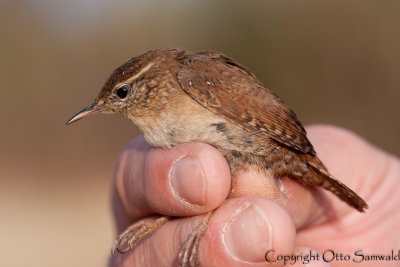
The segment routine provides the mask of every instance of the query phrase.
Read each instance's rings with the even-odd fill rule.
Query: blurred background
[[[111,184],[115,163],[122,148],[139,132],[131,123],[117,116],[97,115],[67,127],[63,124],[69,117],[91,102],[112,70],[130,57],[154,48],[176,47],[192,51],[207,50],[220,51],[250,67],[261,81],[272,89],[293,109],[304,124],[323,123],[332,124],[347,128],[359,134],[374,144],[396,155],[400,155],[400,108],[398,103],[400,98],[400,30],[399,1],[309,1],[241,1],[237,0],[215,1],[174,1],[38,0],[0,0],[0,80],[1,84],[0,111],[1,128],[0,137],[0,265],[9,267],[30,266],[106,266],[111,244],[115,236],[110,202]]]

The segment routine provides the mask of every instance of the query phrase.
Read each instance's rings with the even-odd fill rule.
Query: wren
[[[109,78],[93,103],[72,117],[66,124],[74,122],[96,112],[120,114],[129,119],[142,131],[147,142],[152,146],[168,148],[185,142],[198,141],[207,143],[217,148],[227,159],[234,180],[239,170],[246,169],[250,166],[266,169],[277,179],[290,176],[304,186],[319,186],[330,191],[351,206],[361,212],[368,207],[362,198],[330,174],[318,157],[306,134],[305,130],[293,111],[277,96],[262,84],[248,68],[220,53],[207,51],[194,53],[176,49],[157,49],[132,58],[116,69]],[[112,252],[118,251],[124,253],[132,249],[135,245],[169,219],[166,215],[152,222],[139,221],[131,226],[114,241]],[[198,246],[212,212],[210,212],[185,243],[178,256],[181,266],[198,266]],[[231,192],[237,190],[233,181]]]

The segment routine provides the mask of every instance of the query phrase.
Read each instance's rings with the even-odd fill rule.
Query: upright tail
[[[298,181],[303,184],[320,186],[325,189],[330,191],[336,195],[342,200],[359,211],[364,212],[368,207],[367,203],[364,200],[348,187],[331,175],[321,161],[315,156],[305,154],[301,155],[306,158],[305,162],[309,165],[308,171],[304,174],[302,178],[298,177]]]

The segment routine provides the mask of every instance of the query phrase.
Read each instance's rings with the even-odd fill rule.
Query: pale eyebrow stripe
[[[114,88],[117,88],[123,84],[127,84],[131,82],[139,77],[146,72],[151,69],[151,68],[154,64],[154,62],[151,62],[143,68],[136,74],[127,80],[114,86]]]

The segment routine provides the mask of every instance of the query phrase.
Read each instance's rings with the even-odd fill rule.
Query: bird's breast
[[[195,141],[204,142],[212,145],[224,152],[231,151],[238,151],[259,154],[264,154],[273,148],[272,140],[263,133],[251,133],[234,123],[217,114],[214,113],[200,105],[189,97],[184,104],[177,105],[173,108],[167,108],[155,111],[146,116],[132,119],[136,125],[140,128],[149,144],[156,147],[163,147],[168,148],[175,145]]]

